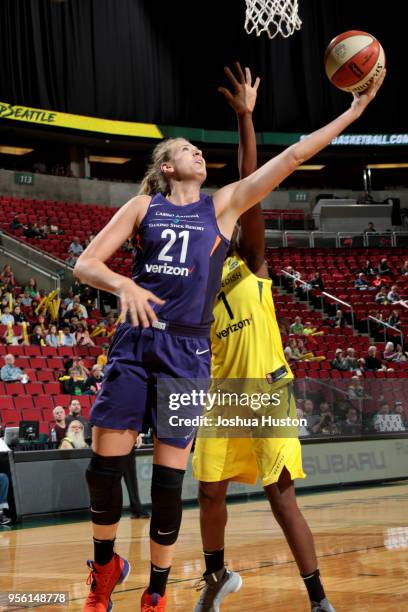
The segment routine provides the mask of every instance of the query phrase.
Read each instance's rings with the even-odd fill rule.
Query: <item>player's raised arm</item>
[[[384,80],[385,74],[385,68],[379,76],[363,94],[353,94],[353,100],[349,109],[331,122],[285,150],[277,156],[270,160],[249,176],[235,183],[226,186],[214,194],[214,200],[220,229],[227,235],[231,233],[237,218],[267,195],[300,165],[326,147],[337,136],[361,116],[368,105],[375,97]]]
[[[133,233],[134,229],[138,226],[145,213],[150,201],[150,196],[138,196],[133,198],[118,211],[106,226],[102,229],[77,260],[74,270],[74,275],[83,283],[99,289],[111,292],[120,298],[121,306],[121,320],[125,322],[128,312],[134,325],[148,326],[150,322],[156,321],[157,318],[148,301],[158,304],[165,303],[152,293],[140,287],[131,279],[116,273],[109,269],[105,263]]]
[[[256,136],[253,123],[252,114],[255,107],[260,80],[258,76],[252,86],[252,74],[249,68],[245,68],[245,75],[238,61],[235,65],[235,76],[227,66],[224,71],[232,86],[233,91],[220,87],[219,90],[236,113],[238,123],[239,139],[238,160],[240,179],[247,177],[257,169],[257,153]],[[237,239],[237,250],[244,259],[252,272],[266,278],[268,275],[264,260],[264,221],[261,207],[258,203],[243,214],[240,218],[240,229]]]

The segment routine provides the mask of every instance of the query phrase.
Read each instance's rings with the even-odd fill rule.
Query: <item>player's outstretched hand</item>
[[[218,91],[223,94],[226,100],[235,111],[238,114],[252,113],[255,106],[260,79],[259,77],[256,78],[254,84],[252,86],[252,77],[250,69],[247,66],[244,73],[239,62],[235,62],[235,71],[237,76],[235,76],[229,67],[224,67],[224,72],[233,87],[233,93],[228,89],[224,87],[219,87]]]
[[[386,69],[384,68],[380,74],[375,78],[373,80],[369,87],[361,93],[353,93],[353,101],[351,106],[352,110],[356,111],[358,115],[362,114],[367,106],[375,97],[378,91],[382,85],[386,74]]]
[[[121,311],[120,318],[121,322],[125,322],[129,314],[132,325],[136,326],[149,327],[152,323],[158,320],[156,315],[149,302],[152,302],[159,305],[163,305],[165,301],[159,298],[151,292],[137,285],[130,279],[124,278],[119,290],[119,295],[121,306]]]

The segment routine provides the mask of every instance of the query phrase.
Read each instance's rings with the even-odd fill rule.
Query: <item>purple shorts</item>
[[[144,329],[125,323],[118,326],[109,350],[108,361],[104,369],[104,379],[91,412],[91,423],[97,427],[121,430],[130,429],[138,432],[145,431],[151,426],[157,436],[157,384],[160,379],[209,379],[211,355],[208,327],[189,327],[160,323],[161,329],[151,327]],[[180,437],[160,437],[160,430],[157,438],[166,443],[184,449],[195,436],[197,427],[191,427],[187,435]],[[195,417],[202,413],[202,407],[191,406],[191,418]]]

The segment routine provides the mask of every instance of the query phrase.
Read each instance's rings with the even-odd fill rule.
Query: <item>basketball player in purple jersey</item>
[[[185,437],[161,438],[157,430],[156,383],[161,378],[209,378],[210,350],[209,337],[214,297],[219,288],[222,265],[231,235],[239,217],[263,198],[302,163],[323,149],[335,137],[359,117],[374,98],[384,79],[385,70],[364,94],[354,95],[350,108],[336,119],[276,156],[249,176],[216,191],[212,197],[201,194],[200,189],[206,177],[206,167],[201,151],[182,137],[165,141],[155,147],[152,164],[142,183],[141,193],[121,208],[78,259],[74,272],[81,282],[118,295],[121,303],[121,321],[112,342],[103,385],[92,411],[93,435],[93,455],[86,474],[90,494],[94,541],[94,561],[89,561],[91,588],[84,607],[85,612],[109,612],[112,608],[111,594],[115,586],[125,580],[129,572],[129,563],[114,552],[114,543],[122,508],[121,479],[127,456],[132,450],[138,433],[146,422],[151,421],[155,430],[151,493],[152,515],[150,528],[151,550],[151,572],[149,585],[142,596],[141,611],[163,612],[166,605],[165,590],[181,522],[183,477],[195,432],[193,427]],[[105,263],[126,240],[135,233],[139,233],[140,247],[144,257],[138,261],[135,278],[127,278],[110,270]],[[192,417],[197,409],[191,407]]]

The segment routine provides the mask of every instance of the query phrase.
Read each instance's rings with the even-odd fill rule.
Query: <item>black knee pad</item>
[[[176,469],[154,464],[153,470],[151,490],[152,508],[152,515],[150,527],[150,536],[153,541],[161,545],[171,545],[176,542],[180,528],[182,516],[182,487],[185,470]]]
[[[121,480],[128,456],[114,456],[106,457],[93,453],[91,460],[86,472],[86,477],[90,494],[91,508],[91,519],[93,523],[100,525],[111,525],[116,523],[120,520],[123,502]]]

